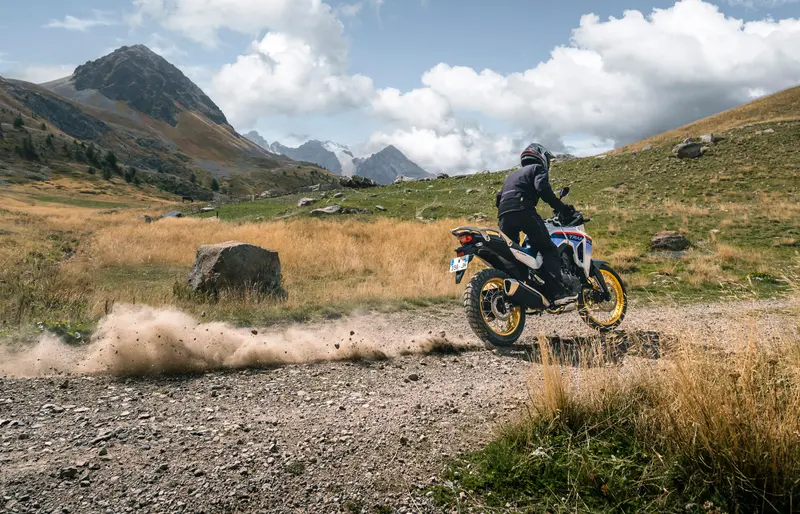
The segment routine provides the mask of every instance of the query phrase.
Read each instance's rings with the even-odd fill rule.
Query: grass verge
[[[578,369],[556,360],[547,339],[540,339],[541,382],[531,386],[530,410],[516,422],[504,427],[493,443],[448,465],[444,483],[431,490],[439,503],[463,511],[577,512],[792,512],[800,500],[800,339],[797,322],[760,331],[743,323],[739,330],[726,330],[724,340],[716,333],[703,338],[695,334],[680,334],[662,360],[628,362],[620,368],[606,366],[601,345],[586,352]],[[796,308],[789,319],[800,313]]]

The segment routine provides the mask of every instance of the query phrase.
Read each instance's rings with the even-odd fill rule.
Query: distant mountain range
[[[409,159],[399,150],[391,145],[376,153],[362,158],[356,157],[346,146],[330,141],[310,140],[295,148],[285,146],[278,142],[270,144],[254,130],[244,136],[273,154],[286,156],[294,160],[316,164],[336,174],[348,176],[357,175],[371,179],[380,184],[388,184],[394,182],[398,177],[415,178],[432,178],[435,177]]]
[[[121,180],[130,166],[136,168],[137,183],[177,194],[209,198],[216,189],[236,195],[257,194],[265,190],[289,192],[312,184],[341,181],[339,177],[314,165],[302,164],[282,155],[271,152],[236,132],[218,106],[176,67],[143,45],[122,47],[107,55],[77,67],[71,76],[39,85],[0,77],[0,123],[10,127],[19,114],[26,130],[6,131],[6,138],[0,138],[0,159],[13,164],[0,170],[0,179],[11,179],[40,174],[41,162],[55,164],[85,176],[89,167],[99,169],[104,162],[93,156],[113,153],[118,165],[110,166]],[[25,147],[25,152],[14,150]]]

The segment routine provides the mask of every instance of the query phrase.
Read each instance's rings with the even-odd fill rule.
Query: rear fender
[[[460,247],[455,250],[457,254],[460,253],[473,256],[470,261],[470,265],[474,261],[475,257],[479,258],[491,267],[505,272],[515,279],[524,280],[527,278],[527,272],[521,270],[521,265],[515,261],[511,261],[505,256],[501,254],[490,246],[485,246],[483,242],[475,244],[468,244]],[[465,269],[456,273],[456,284],[460,283],[466,271]]]

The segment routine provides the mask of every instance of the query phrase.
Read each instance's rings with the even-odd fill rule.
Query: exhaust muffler
[[[504,290],[505,294],[513,304],[530,309],[543,309],[549,307],[550,303],[541,293],[523,283],[513,279],[504,279]]]

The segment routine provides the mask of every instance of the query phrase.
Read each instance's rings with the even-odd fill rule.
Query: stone
[[[700,142],[710,144],[716,143],[722,140],[724,138],[716,134],[711,133],[709,134],[705,134],[699,137]]]
[[[691,242],[686,237],[674,231],[662,231],[654,236],[651,241],[651,250],[681,251],[691,247]]]
[[[188,277],[188,284],[193,291],[210,294],[216,297],[223,290],[239,291],[246,290],[255,290],[261,293],[282,296],[286,294],[281,287],[281,266],[278,252],[249,244],[233,241],[228,241],[223,243],[202,245],[197,251],[195,263]]]
[[[376,210],[383,212],[386,212],[387,210],[386,208],[380,205],[377,205],[375,206]]]
[[[62,468],[59,472],[59,477],[63,479],[72,479],[78,476],[78,470],[73,467],[68,467],[66,468]]]
[[[339,214],[342,210],[341,206],[337,204],[334,204],[329,206],[312,210],[310,214],[313,216],[332,215]]]
[[[298,202],[297,206],[300,207],[305,207],[313,204],[316,203],[316,200],[312,198],[301,198]]]
[[[648,151],[653,149],[653,146],[649,145],[645,147],[640,151]]]
[[[413,373],[408,376],[408,380],[413,381],[418,381],[419,379],[419,375]]]
[[[450,178],[448,174],[444,173],[440,173],[436,175],[437,180],[438,179],[445,179]]]
[[[698,158],[704,153],[703,149],[704,147],[702,143],[691,142],[693,143],[683,143],[676,145],[673,149],[673,153],[676,157],[680,159],[693,158]]]
[[[338,192],[333,195],[334,198],[342,198],[344,195],[344,193],[340,192]]]

